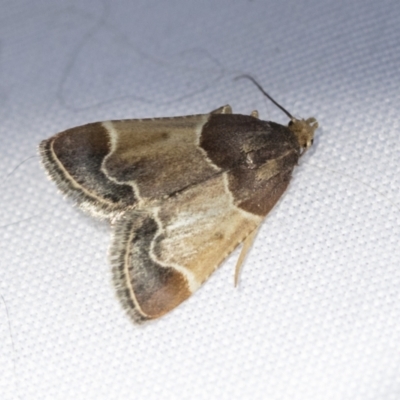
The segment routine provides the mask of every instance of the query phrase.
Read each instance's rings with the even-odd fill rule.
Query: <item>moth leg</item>
[[[244,241],[243,244],[235,269],[234,286],[237,287],[238,283],[239,275],[242,265],[246,257],[246,256],[250,249],[257,234],[258,230],[258,228],[256,228],[250,233]]]
[[[253,110],[250,115],[253,117],[258,119],[259,118],[259,114],[257,110]]]
[[[318,123],[316,119],[312,117],[306,120],[306,122],[310,125],[315,129],[319,128],[318,127]]]
[[[211,110],[211,114],[232,114],[232,109],[230,105],[225,105],[223,106],[218,108],[212,111]]]

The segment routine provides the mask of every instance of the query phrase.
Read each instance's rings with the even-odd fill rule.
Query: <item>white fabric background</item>
[[[400,6],[398,0],[373,0],[201,1],[1,0],[0,23],[0,399],[341,399],[400,399],[400,142],[399,138],[400,80]],[[67,128],[97,120],[166,116],[205,113],[229,102],[235,112],[246,114],[257,108],[264,119],[287,123],[287,118],[260,94],[249,81],[232,79],[241,72],[252,73],[271,94],[297,117],[316,116],[320,125],[314,147],[302,158],[289,190],[264,223],[244,267],[238,290],[232,286],[236,252],[191,299],[164,318],[139,328],[129,321],[115,296],[107,256],[110,232],[107,224],[90,219],[61,197],[40,166],[36,147],[41,140]]]

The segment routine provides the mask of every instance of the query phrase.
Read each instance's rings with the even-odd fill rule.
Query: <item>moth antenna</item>
[[[270,96],[262,87],[252,76],[245,74],[244,74],[235,78],[234,80],[236,80],[244,78],[248,79],[253,82],[260,91],[274,104],[290,118],[291,120],[295,118],[283,107]]]

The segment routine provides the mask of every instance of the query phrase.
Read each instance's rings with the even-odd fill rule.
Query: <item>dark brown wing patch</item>
[[[137,322],[160,317],[177,306],[191,295],[187,281],[183,275],[175,269],[170,267],[161,265],[155,261],[152,255],[152,247],[159,228],[157,223],[153,217],[145,213],[130,212],[116,222],[111,254],[111,259],[113,266],[114,279],[119,297],[130,315]]]
[[[110,140],[107,132],[100,123],[93,123],[64,131],[40,143],[40,151],[43,162],[49,174],[61,191],[73,199],[81,207],[90,212],[102,217],[110,217],[135,204],[135,197],[131,186],[118,184],[110,180],[101,170],[102,163],[110,150]]]

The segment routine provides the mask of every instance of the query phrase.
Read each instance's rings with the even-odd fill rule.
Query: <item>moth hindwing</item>
[[[244,251],[247,251],[258,226],[275,204],[288,186],[293,170],[303,150],[311,144],[317,124],[315,119],[299,120],[292,118],[288,127],[272,122],[259,120],[256,110],[250,116],[233,114],[230,106],[224,106],[208,114],[171,118],[122,120],[93,123],[66,130],[42,142],[40,148],[43,165],[60,190],[75,201],[80,208],[94,216],[111,220],[113,235],[110,253],[117,293],[128,314],[137,322],[160,317],[189,297],[240,243],[245,242]]]

